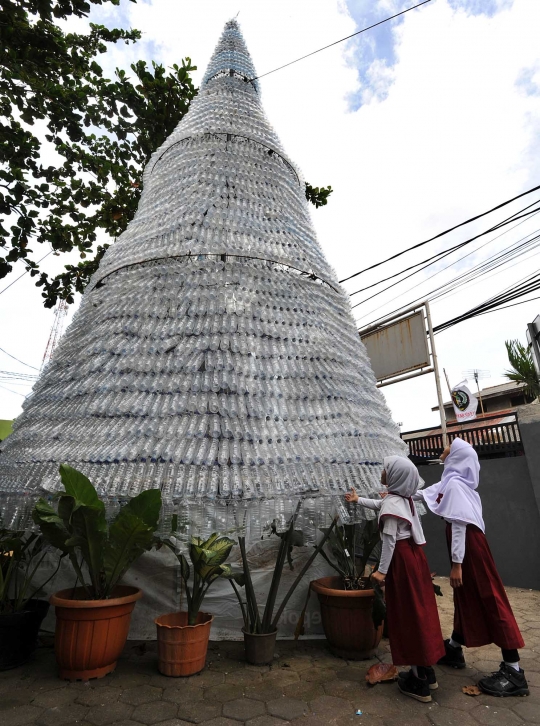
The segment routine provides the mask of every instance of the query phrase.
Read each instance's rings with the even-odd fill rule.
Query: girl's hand
[[[380,497],[383,499],[388,496],[389,492],[387,491],[382,491],[380,492],[379,493]]]
[[[345,496],[346,501],[354,503],[354,502],[358,502],[359,498],[354,487],[352,487],[350,492],[346,493]]]
[[[386,576],[378,571],[376,571],[371,574],[371,580],[372,580],[380,586],[384,588]]]
[[[453,563],[452,566],[450,576],[450,583],[452,588],[455,589],[460,587],[463,585],[462,574],[462,565],[457,563]]]

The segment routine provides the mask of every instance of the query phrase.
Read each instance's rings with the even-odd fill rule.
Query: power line
[[[38,376],[34,374],[30,374],[7,371],[0,370],[0,380],[26,381],[36,382]]]
[[[489,310],[485,312],[479,313],[478,316],[486,314],[493,312],[496,312],[500,310],[509,308],[537,300],[540,300],[540,297],[535,297],[533,298],[532,298],[508,305],[502,306],[495,309]]]
[[[389,17],[352,34],[314,51],[307,54],[299,58],[270,71],[255,77],[246,80],[247,82],[251,82],[276,72],[331,47],[367,31],[389,21],[394,19],[431,1],[432,0],[423,0],[423,2],[418,3],[418,4]]]
[[[7,355],[11,358],[22,364],[39,372],[39,369],[33,366],[22,361],[9,353],[2,348],[0,348],[0,351]]]
[[[2,294],[12,286],[29,272],[29,268],[27,270],[14,280],[8,285],[0,291],[0,295]],[[51,250],[39,260],[38,260],[36,264],[38,264],[41,262],[53,252],[52,250]]]
[[[517,215],[538,203],[540,200],[536,201],[489,229],[467,240],[452,247],[446,251],[443,250],[428,258],[406,268],[350,294],[352,296],[381,284],[421,265],[425,266],[411,274],[416,274],[427,267],[452,253],[453,252],[471,243],[477,239],[501,228],[514,221],[523,217],[528,217],[540,211],[540,207],[525,213],[518,217]],[[412,275],[409,275],[393,284],[398,284]],[[392,285],[384,289],[390,289]]]
[[[0,385],[0,389],[1,388],[10,392],[14,394],[19,395],[25,398],[26,398],[26,395],[21,393],[20,392],[11,390],[11,389],[4,386]]]
[[[484,275],[487,275],[487,279],[509,270],[535,256],[538,252],[525,259],[519,260],[512,265],[506,266],[508,262],[515,258],[519,258],[526,254],[532,250],[536,250],[540,244],[540,234],[528,241],[532,243],[530,249],[524,249],[518,252],[515,249],[516,254],[506,253],[500,257],[509,256],[509,259],[501,261],[497,258],[486,264],[488,269],[482,271],[481,266],[471,269],[468,279],[464,277],[464,279],[456,278],[440,288],[431,300],[437,300],[443,297],[449,297],[457,293],[463,285],[477,284],[483,280]],[[503,268],[493,274],[488,274],[499,268]]]
[[[487,211],[458,224],[424,241],[412,246],[381,261],[359,271],[350,276],[339,281],[339,283],[343,283],[357,276],[382,265],[405,254],[447,234],[480,218],[489,214],[507,205],[520,198],[540,189],[540,184],[521,194],[514,197],[498,205]]]
[[[487,241],[483,244],[442,268],[412,287],[397,295],[384,303],[386,305],[394,301],[418,287],[418,285],[428,281],[438,275],[470,256],[477,253],[477,252],[524,223],[528,220],[524,219],[509,229],[506,230],[492,239]],[[415,299],[384,315],[371,322],[375,323],[387,316],[399,311],[402,307],[409,307],[418,301],[430,296],[434,291],[433,291]],[[355,319],[356,324],[357,323],[376,312],[376,310],[372,310],[360,317]],[[536,230],[517,241],[520,242],[528,237],[540,231]],[[389,286],[385,291],[391,288]]]
[[[427,262],[422,267],[374,294],[353,305],[351,310],[374,298],[413,276],[446,257],[477,239],[502,227],[511,222],[521,218],[513,216],[490,229],[451,248],[447,251],[438,253],[432,257],[422,262]],[[399,272],[387,279],[394,277],[415,267],[416,265]],[[538,212],[540,208],[520,216],[528,216]],[[419,264],[423,264],[421,261]]]
[[[512,286],[474,307],[464,313],[441,324],[433,328],[434,332],[441,332],[459,323],[484,313],[500,307],[503,303],[518,299],[529,293],[540,289],[540,273],[535,273],[523,281],[518,287]]]

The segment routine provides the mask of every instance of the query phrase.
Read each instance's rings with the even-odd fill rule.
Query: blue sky
[[[429,4],[410,12],[348,41],[350,63],[357,70],[360,84],[360,89],[349,96],[351,109],[356,110],[366,103],[383,100],[387,97],[394,78],[393,70],[398,61],[398,50],[400,39],[400,30],[406,18],[412,19],[413,14],[427,11]],[[418,0],[380,0],[374,4],[373,0],[347,0],[346,5],[348,11],[360,30],[417,4]],[[455,11],[460,11],[467,15],[493,17],[497,14],[511,8],[514,0],[448,0],[448,5]]]

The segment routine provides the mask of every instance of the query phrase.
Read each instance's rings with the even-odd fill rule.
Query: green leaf
[[[186,558],[182,553],[177,555],[180,565],[181,571],[181,575],[186,584],[190,577],[190,568],[188,562]]]
[[[79,508],[80,506],[93,507],[97,509],[104,509],[104,504],[99,498],[95,489],[87,477],[79,471],[66,464],[61,464],[59,468],[61,479],[66,493],[75,500],[75,508]]]
[[[100,508],[81,505],[78,509],[74,509],[71,520],[74,546],[79,549],[88,568],[95,598],[104,597],[101,586],[104,561],[103,557],[107,531],[104,506]]]
[[[207,561],[215,566],[222,564],[228,557],[232,548],[236,543],[235,541],[225,536],[223,536],[216,539],[209,544],[208,545],[209,539],[205,544],[204,551],[212,553],[208,557]]]
[[[161,503],[161,494],[159,490],[149,490],[138,495],[122,508],[110,526],[109,537],[104,549],[103,562],[107,594],[110,594],[123,575],[131,565],[145,551],[151,549],[153,542],[153,536],[157,525]],[[149,511],[143,511],[142,506],[144,502],[148,503]],[[142,494],[149,495],[142,498]]]
[[[70,551],[67,543],[70,535],[64,524],[63,520],[59,517],[57,513],[45,500],[40,498],[36,503],[32,514],[32,518],[49,544],[66,554]]]
[[[133,498],[124,506],[124,510],[132,513],[143,521],[147,526],[151,527],[155,530],[158,524],[162,503],[161,493],[159,489],[150,489],[142,492]]]

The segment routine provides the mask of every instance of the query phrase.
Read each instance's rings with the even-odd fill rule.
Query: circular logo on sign
[[[464,411],[468,408],[470,401],[469,395],[465,392],[461,390],[452,391],[452,399],[454,404],[460,411]]]

